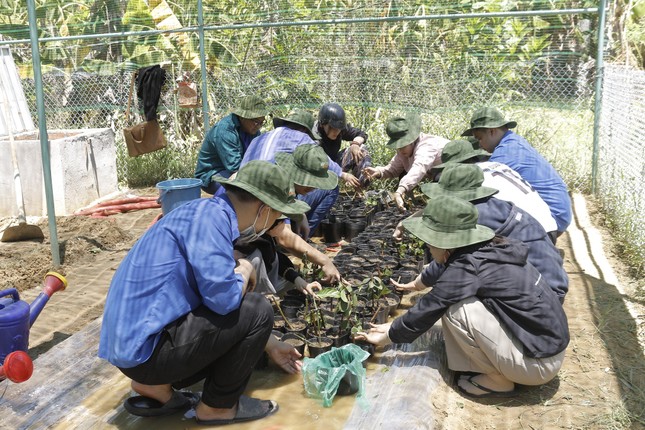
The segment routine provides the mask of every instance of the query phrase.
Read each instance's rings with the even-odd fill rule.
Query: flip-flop
[[[496,391],[477,383],[473,379],[476,375],[472,375],[465,378],[466,381],[475,387],[485,392],[481,394],[475,394],[470,392],[458,385],[457,385],[460,392],[466,396],[473,398],[506,398],[513,397],[517,395],[517,391],[515,389],[508,391]]]
[[[215,426],[246,422],[264,418],[278,411],[279,408],[277,403],[271,400],[263,400],[252,398],[242,395],[239,400],[235,418],[229,419],[199,420],[195,415],[195,419],[198,424]]]
[[[178,391],[174,391],[170,400],[164,404],[154,399],[143,396],[134,396],[125,400],[124,407],[129,413],[137,416],[148,417],[157,417],[170,415],[181,412],[185,412],[198,403],[199,399],[199,395],[191,392]]]

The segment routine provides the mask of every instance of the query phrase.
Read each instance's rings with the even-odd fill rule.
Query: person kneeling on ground
[[[105,306],[98,355],[111,363],[132,380],[131,388],[140,395],[128,398],[123,406],[128,412],[141,416],[162,416],[186,411],[193,406],[195,419],[201,424],[218,425],[263,418],[277,411],[278,405],[273,401],[254,399],[242,395],[250,378],[252,370],[264,351],[287,373],[298,373],[300,368],[300,354],[291,346],[272,337],[273,311],[266,297],[253,291],[257,276],[250,262],[234,254],[233,243],[236,239],[255,235],[264,230],[283,214],[296,216],[309,210],[307,204],[293,199],[289,175],[277,165],[256,160],[246,165],[233,180],[215,178],[228,189],[224,196],[194,200],[174,209],[150,227],[128,253],[113,276]],[[204,379],[201,401],[194,393],[173,390],[191,386]]]
[[[319,282],[307,282],[296,269],[290,259],[277,248],[276,244],[287,251],[321,266],[325,278],[320,280],[328,283],[341,282],[340,274],[330,258],[313,247],[292,231],[284,219],[280,219],[262,236],[251,242],[238,240],[235,245],[235,249],[247,255],[253,253],[257,248],[261,253],[264,267],[259,270],[266,270],[268,282],[257,291],[271,293],[278,293],[286,289],[296,288],[306,294],[315,294],[315,290],[322,288]],[[295,192],[299,195],[304,195],[316,189],[325,190],[335,189],[338,183],[338,176],[330,170],[328,158],[322,148],[313,144],[304,144],[296,147],[293,153],[277,152],[274,156],[277,165],[283,168],[294,184]]]
[[[390,139],[386,146],[396,150],[396,154],[386,166],[366,167],[363,172],[369,179],[401,177],[394,195],[394,199],[397,206],[402,211],[406,209],[403,199],[404,194],[410,192],[429,175],[431,169],[441,163],[442,148],[450,141],[441,137],[421,133],[421,117],[415,113],[409,113],[405,116],[391,118],[386,125],[386,132]]]
[[[523,242],[528,248],[527,259],[540,273],[546,282],[563,304],[569,285],[568,276],[564,269],[562,257],[542,226],[529,214],[513,204],[497,198],[498,191],[494,188],[483,186],[484,174],[480,166],[469,164],[455,164],[446,168],[439,181],[423,184],[421,188],[425,195],[432,199],[442,196],[452,196],[461,198],[474,204],[478,212],[478,223],[494,230],[495,234]],[[392,279],[392,283],[400,290],[414,290],[433,285],[444,268],[433,259],[424,269],[417,279],[407,284],[400,284]],[[403,228],[403,224],[399,223],[396,228]],[[412,216],[421,216],[420,211]]]
[[[235,109],[212,127],[206,134],[199,152],[195,172],[195,178],[202,180],[202,190],[209,194],[214,195],[220,187],[219,183],[213,179],[218,175],[228,178],[240,169],[243,157],[252,140],[260,135],[260,131],[265,122],[265,118],[268,113],[265,102],[259,96],[252,95],[243,98]]]
[[[358,337],[376,345],[383,346],[393,343],[409,343],[428,330],[441,318],[442,329],[445,340],[448,367],[455,372],[465,372],[457,378],[458,389],[465,395],[472,397],[510,397],[516,395],[515,384],[540,385],[548,382],[556,376],[562,365],[566,348],[570,340],[567,318],[557,296],[543,280],[540,274],[527,260],[527,247],[520,242],[498,236],[490,229],[477,224],[477,209],[470,203],[459,198],[442,196],[432,199],[424,210],[422,217],[409,219],[404,222],[405,228],[428,245],[434,259],[447,267],[431,291],[423,296],[407,313],[388,324],[374,325],[367,332],[359,333]]]

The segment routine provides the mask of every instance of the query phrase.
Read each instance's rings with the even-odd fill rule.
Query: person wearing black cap
[[[327,154],[332,160],[341,165],[344,172],[353,172],[354,176],[358,177],[362,184],[366,183],[367,178],[362,177],[362,170],[372,164],[366,145],[368,136],[362,129],[354,127],[347,123],[346,114],[343,108],[338,103],[326,103],[319,109],[318,118],[313,128],[315,136]],[[345,150],[341,151],[341,146],[343,141],[349,142],[349,147]]]

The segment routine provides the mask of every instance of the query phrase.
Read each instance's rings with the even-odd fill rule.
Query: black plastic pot
[[[301,335],[293,332],[290,332],[283,335],[280,340],[293,346],[300,354],[304,356],[306,342],[305,338]]]
[[[296,299],[285,298],[280,304],[282,311],[287,318],[296,318],[299,311],[304,308],[304,303],[303,303]]]
[[[401,301],[401,297],[396,294],[392,293],[390,293],[385,296],[385,299],[387,299],[389,307],[389,314],[393,316]]]
[[[350,332],[348,331],[340,333],[339,327],[333,327],[327,330],[327,335],[333,342],[333,346],[340,347],[349,343],[350,343]]]
[[[355,344],[365,351],[366,351],[371,355],[375,354],[376,346],[366,341],[354,339],[353,343]]]
[[[361,233],[366,227],[366,221],[354,221],[353,219],[345,220],[344,226],[345,236],[345,240],[350,241]]]
[[[306,303],[306,295],[302,292],[294,288],[292,289],[287,291],[285,295],[285,300],[291,302],[292,299],[301,303],[304,304]]]
[[[324,240],[327,243],[336,243],[340,241],[343,236],[344,224],[341,222],[332,222],[327,220],[321,221],[321,227]]]
[[[336,394],[342,396],[354,394],[359,391],[359,386],[360,382],[359,377],[355,375],[349,371],[346,371],[345,375],[344,375],[339,384]]]
[[[307,339],[308,354],[310,358],[314,358],[319,355],[332,349],[333,343],[332,339],[325,337],[315,337]]]
[[[373,323],[376,324],[382,324],[386,323],[388,318],[389,312],[389,306],[381,306],[374,311],[372,318]]]

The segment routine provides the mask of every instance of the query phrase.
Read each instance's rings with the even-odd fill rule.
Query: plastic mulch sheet
[[[446,357],[441,330],[437,325],[410,344],[397,344],[382,354],[376,369],[370,371],[367,377],[365,392],[366,408],[357,403],[345,425],[344,429],[386,429],[390,430],[433,429],[432,409],[430,405],[432,392],[439,384],[441,380],[440,369],[446,369]]]

